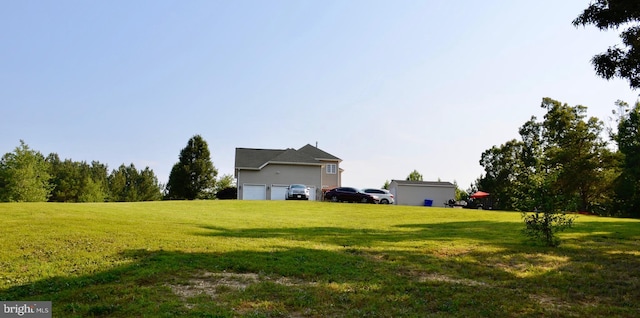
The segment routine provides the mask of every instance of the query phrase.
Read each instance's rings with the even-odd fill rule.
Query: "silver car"
[[[366,188],[361,190],[364,192],[378,197],[379,199],[379,203],[382,204],[394,204],[394,196],[389,191],[385,189]]]
[[[310,194],[309,192],[309,188],[302,184],[290,184],[292,185],[288,186],[285,194],[285,199],[288,200],[309,200]]]

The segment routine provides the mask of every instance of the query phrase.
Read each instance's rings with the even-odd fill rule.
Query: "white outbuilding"
[[[453,183],[437,181],[438,182],[422,181],[391,180],[389,187],[389,191],[394,195],[395,200],[395,204],[400,205],[423,206],[444,206],[444,204],[450,200],[455,199],[455,191],[456,187]]]

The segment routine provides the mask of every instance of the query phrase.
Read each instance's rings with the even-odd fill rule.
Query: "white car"
[[[285,198],[287,200],[309,200],[310,195],[309,188],[302,184],[290,184],[292,185],[288,186],[286,191]]]
[[[379,203],[382,204],[394,204],[394,196],[388,190],[382,189],[368,188],[362,189],[364,192],[374,196],[377,196],[379,199]]]

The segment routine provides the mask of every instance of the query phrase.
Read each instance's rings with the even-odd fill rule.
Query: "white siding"
[[[392,182],[389,189],[395,198],[396,204],[401,205],[423,206],[426,199],[433,200],[433,207],[440,207],[444,206],[444,203],[451,199],[455,199],[455,186],[450,184],[423,184],[400,184]]]
[[[270,188],[267,192],[265,187],[266,194],[262,200],[279,200],[284,199],[284,195],[280,199],[277,193],[280,189],[275,189],[275,196],[271,193],[274,192],[272,184],[277,186],[295,184],[304,184],[311,188],[321,188],[321,176],[323,171],[321,165],[296,165],[274,164],[269,164],[260,170],[243,170],[238,173],[238,184],[259,185],[270,185]],[[244,191],[239,191],[239,199],[248,199],[244,195]],[[312,193],[311,198],[314,198]]]

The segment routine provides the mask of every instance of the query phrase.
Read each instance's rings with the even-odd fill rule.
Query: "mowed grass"
[[[309,202],[232,201],[169,202],[78,204],[32,203],[0,204],[0,300],[51,300],[55,317],[453,317],[639,317],[640,310],[640,222],[636,220],[580,216],[572,229],[560,235],[563,241],[559,248],[548,248],[528,242],[520,232],[523,226],[519,213],[436,208]]]

